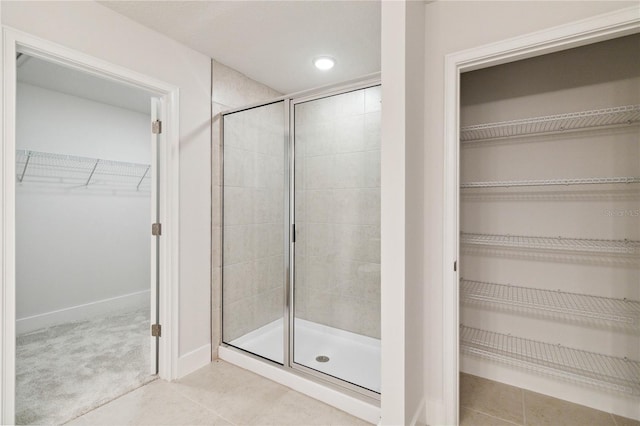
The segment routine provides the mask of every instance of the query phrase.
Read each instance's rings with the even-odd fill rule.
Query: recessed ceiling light
[[[325,71],[331,69],[335,64],[335,60],[332,58],[328,56],[322,56],[314,59],[314,65],[320,70]]]

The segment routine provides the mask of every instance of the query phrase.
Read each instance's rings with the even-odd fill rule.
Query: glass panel
[[[295,220],[297,231],[295,247],[294,317],[294,362],[374,391],[380,392],[380,124],[381,92],[378,86],[302,103],[295,105]]]
[[[224,175],[223,200],[223,269],[222,274],[223,342],[280,363],[283,363],[283,342],[285,223],[285,176],[285,128],[284,101],[224,115],[223,161]]]

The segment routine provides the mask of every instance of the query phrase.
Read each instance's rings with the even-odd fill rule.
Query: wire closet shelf
[[[640,325],[640,302],[626,299],[617,299],[581,294],[500,284],[461,279],[461,298],[464,302],[489,303],[499,304],[581,317],[591,319],[602,320],[636,328]]]
[[[461,189],[480,188],[513,187],[551,186],[591,185],[596,184],[625,184],[640,183],[640,177],[591,177],[587,178],[574,178],[552,179],[530,180],[496,181],[467,182],[460,185]]]
[[[630,240],[578,239],[580,238],[546,237],[489,234],[469,233],[461,233],[461,243],[468,246],[476,246],[495,247],[561,251],[632,255],[636,255],[640,253],[640,241]]]
[[[123,189],[141,191],[150,191],[151,172],[149,164],[132,163],[50,153],[26,150],[19,150],[16,155],[16,178],[18,183],[30,183],[61,184],[73,187],[94,187],[114,189]]]
[[[469,327],[460,325],[461,352],[500,362],[559,378],[612,391],[635,395],[640,395],[640,362],[626,358],[622,358],[566,347],[559,344],[552,344]]]
[[[466,126],[460,128],[460,142],[470,142],[511,137],[569,131],[592,129],[602,127],[609,127],[636,124],[640,123],[640,105],[628,105],[616,107],[554,115],[507,121]]]

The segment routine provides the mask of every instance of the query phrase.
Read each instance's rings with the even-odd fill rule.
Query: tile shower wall
[[[277,92],[220,63],[212,61],[212,189],[212,225],[213,229],[212,266],[212,356],[217,359],[217,349],[221,341],[222,303],[226,304],[225,314],[234,313],[225,318],[226,337],[232,339],[275,318],[276,291],[269,292],[273,277],[280,272],[275,266],[278,254],[266,251],[272,246],[268,239],[283,238],[275,235],[275,227],[269,226],[276,220],[274,210],[266,205],[277,188],[270,183],[264,187],[259,183],[269,168],[279,167],[275,153],[266,149],[267,144],[255,144],[257,135],[260,130],[258,121],[249,136],[227,148],[228,171],[227,178],[227,200],[225,204],[225,259],[225,301],[221,297],[222,265],[222,170],[220,122],[220,112],[252,103],[264,101],[281,95]],[[260,240],[252,240],[249,231],[253,226]],[[282,302],[280,298],[277,314],[282,316]],[[254,280],[258,274],[269,278],[260,281]],[[241,251],[243,247],[247,249],[245,254]],[[261,245],[253,245],[259,241]]]
[[[296,160],[296,223],[297,231],[296,254],[295,317],[380,339],[380,126],[381,94],[380,87],[374,87],[305,103],[297,104],[295,112]]]

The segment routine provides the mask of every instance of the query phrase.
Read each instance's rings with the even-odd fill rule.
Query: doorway
[[[176,377],[178,351],[174,343],[178,342],[177,312],[178,254],[177,242],[179,238],[177,201],[179,197],[178,116],[179,118],[178,87],[125,68],[21,32],[4,28],[3,92],[3,149],[2,153],[3,185],[1,189],[2,207],[2,291],[0,295],[0,322],[2,350],[0,354],[0,394],[2,423],[12,424],[16,423],[16,345],[17,341],[16,288],[16,192],[18,180],[18,150],[16,146],[17,120],[16,109],[9,106],[17,104],[19,53],[44,60],[73,71],[131,89],[141,90],[156,98],[155,111],[158,120],[153,127],[158,131],[152,134],[151,123],[146,123],[146,143],[152,138],[151,164],[156,166],[157,173],[150,179],[151,205],[147,213],[146,230],[149,248],[156,250],[147,266],[151,271],[149,275],[154,277],[147,288],[148,299],[153,327],[158,337],[151,336],[152,331],[147,329],[149,352],[146,359],[157,361],[146,365],[145,374],[171,380]],[[84,308],[90,312],[97,306],[88,302]],[[157,235],[153,236],[151,226],[153,222],[161,224],[153,227]],[[97,176],[95,171],[89,183],[96,183]]]
[[[152,163],[157,147],[157,135],[152,132],[152,124],[158,111],[158,100],[149,92],[72,69],[41,58],[17,53],[16,146],[16,424],[62,423],[152,380],[157,372],[157,337],[149,337],[150,324],[157,324],[157,236],[151,236],[149,223],[157,222],[158,162]]]
[[[445,195],[444,212],[445,222],[443,247],[444,259],[443,268],[444,332],[444,388],[446,398],[443,417],[446,423],[458,423],[460,403],[460,349],[467,351],[470,341],[478,341],[460,321],[460,301],[467,296],[472,285],[460,275],[461,246],[468,250],[477,240],[471,241],[469,234],[461,233],[461,188],[470,191],[474,183],[461,180],[461,144],[466,138],[465,132],[474,127],[460,128],[460,109],[461,77],[462,73],[549,54],[637,33],[638,27],[635,10],[627,9],[621,11],[597,17],[519,38],[450,54],[445,59],[445,135],[445,154],[443,159],[445,166]],[[572,242],[582,243],[580,238],[550,238],[548,245],[539,244],[541,238],[524,241],[527,237],[511,235],[495,246],[510,246],[506,250],[558,250],[573,254],[588,251],[582,247],[571,247]],[[515,347],[542,349],[550,348],[557,352],[562,345],[536,346],[541,339],[518,340],[510,334],[503,334],[500,344]],[[538,123],[557,125],[549,117],[545,116]],[[523,137],[522,133],[513,132],[511,127],[505,136]],[[524,120],[513,120],[508,124],[529,124]],[[495,335],[484,335],[479,341],[484,342]],[[495,359],[501,362],[510,361],[507,356]],[[565,131],[564,123],[555,130]],[[501,187],[515,186],[509,181]],[[526,182],[539,184],[542,179]],[[480,243],[483,247],[489,247],[485,240]],[[579,184],[592,184],[589,179]],[[505,146],[504,140],[495,144]],[[510,287],[510,294],[516,294],[514,289]],[[618,108],[611,108],[617,112],[624,112]],[[582,110],[578,115],[588,116]],[[632,254],[634,241],[630,241]],[[565,358],[569,359],[574,355],[570,353]],[[603,399],[601,394],[594,401]],[[611,254],[615,251],[605,247]],[[497,345],[494,349],[507,347]],[[499,239],[501,235],[491,235]],[[509,321],[501,321],[500,326]],[[523,364],[513,363],[519,367]]]

